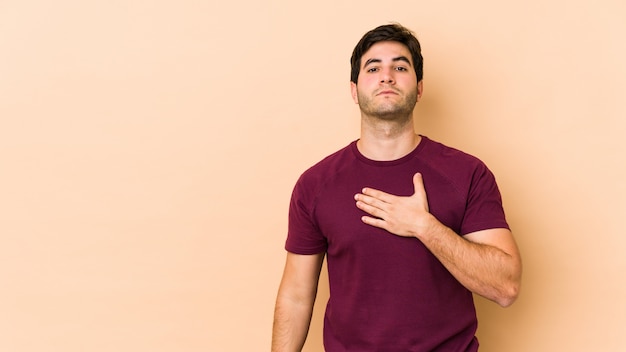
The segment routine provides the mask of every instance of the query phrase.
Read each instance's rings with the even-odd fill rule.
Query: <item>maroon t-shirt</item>
[[[395,161],[375,161],[365,158],[356,148],[356,141],[326,158],[303,173],[295,185],[290,206],[288,234],[286,242],[286,250],[299,254],[327,253],[330,294],[324,321],[324,345],[327,352],[354,351],[476,351],[479,343],[475,337],[477,323],[472,294],[456,280],[418,239],[395,236],[385,230],[364,224],[360,218],[366,214],[356,207],[354,197],[365,186],[406,197],[414,193],[413,176],[416,172],[422,173],[431,213],[440,221],[460,235],[492,228],[508,228],[503,209],[500,194],[493,175],[481,161],[474,157],[421,136],[422,140],[411,153]]]

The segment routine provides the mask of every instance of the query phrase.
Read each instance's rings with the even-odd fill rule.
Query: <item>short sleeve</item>
[[[328,246],[327,241],[317,225],[314,217],[315,203],[318,186],[314,182],[308,181],[306,177],[301,176],[296,184],[292,193],[289,209],[288,227],[288,231],[285,249],[290,252],[298,254],[315,254],[325,252]]]
[[[495,228],[509,228],[503,208],[501,195],[494,176],[484,163],[480,162],[474,171],[467,200],[467,206],[463,221],[461,228],[461,235],[466,235],[473,232]]]

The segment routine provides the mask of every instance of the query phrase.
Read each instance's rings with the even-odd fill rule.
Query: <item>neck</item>
[[[357,143],[358,150],[366,157],[372,160],[383,161],[389,161],[398,159],[410,153],[419,144],[421,137],[415,133],[412,118],[402,120],[388,121],[376,119],[369,119],[366,117],[362,117],[361,128],[361,137]]]

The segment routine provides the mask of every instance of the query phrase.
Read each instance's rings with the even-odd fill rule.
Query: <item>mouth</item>
[[[376,94],[377,96],[392,95],[398,95],[398,92],[395,91],[390,89],[386,89],[381,91]]]

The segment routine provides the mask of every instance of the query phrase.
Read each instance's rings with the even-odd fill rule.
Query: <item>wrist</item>
[[[428,213],[419,221],[414,232],[414,236],[418,239],[423,242],[434,236],[438,233],[442,231],[445,226],[435,218],[432,214]]]

